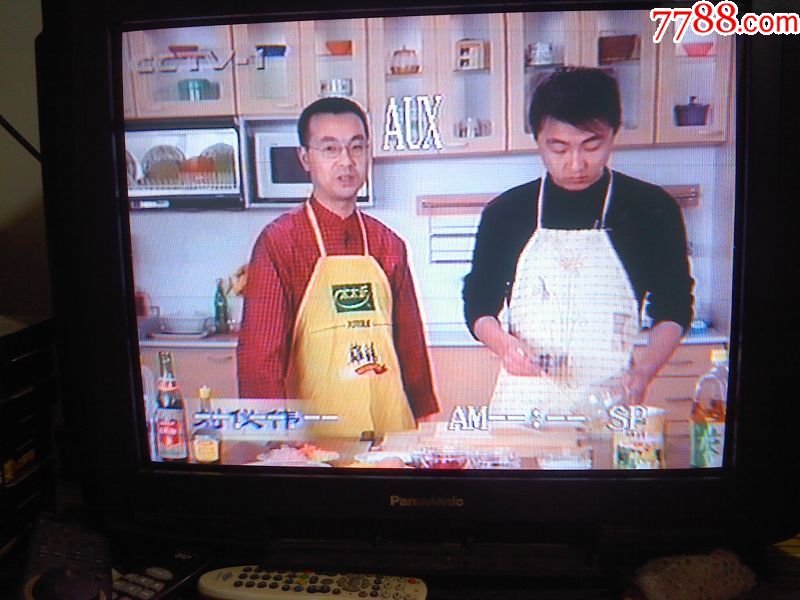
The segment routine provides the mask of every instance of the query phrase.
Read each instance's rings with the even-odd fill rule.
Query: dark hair
[[[600,69],[579,67],[567,67],[555,71],[536,87],[529,109],[529,123],[535,139],[545,119],[550,117],[582,129],[590,129],[593,122],[600,120],[609,125],[616,134],[620,126],[621,118],[620,96],[617,81],[610,75]]]
[[[344,114],[351,113],[356,115],[362,121],[365,132],[369,137],[369,129],[366,115],[360,105],[355,102],[345,98],[339,97],[327,97],[315,101],[305,107],[299,118],[297,128],[301,146],[308,148],[308,129],[311,118],[315,115],[320,114]]]

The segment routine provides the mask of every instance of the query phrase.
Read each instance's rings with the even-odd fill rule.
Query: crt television
[[[673,42],[674,23],[657,45],[651,3],[575,2],[386,3],[375,0],[337,6],[312,3],[118,3],[97,9],[78,2],[43,2],[44,30],[37,42],[43,175],[67,425],[81,454],[87,502],[112,530],[258,544],[289,539],[365,542],[458,548],[467,555],[483,544],[616,541],[686,547],[771,541],[794,532],[797,520],[787,494],[797,468],[791,313],[788,289],[794,241],[782,212],[788,205],[793,65],[790,36],[699,35],[689,31],[680,43]],[[470,334],[464,320],[461,294],[486,204],[499,193],[545,175],[545,168],[526,119],[531,96],[548,74],[573,65],[602,69],[617,81],[623,104],[611,169],[659,186],[679,213],[687,236],[686,261],[694,282],[692,322],[686,322],[681,346],[652,381],[642,406],[603,390],[572,412],[493,411],[491,402],[500,360]],[[248,196],[237,210],[148,210],[130,201],[137,186],[212,187],[232,169],[242,173],[244,191],[256,181],[255,134],[294,134],[301,107],[323,96],[348,97],[366,109],[370,125],[372,206],[361,208],[404,238],[439,412],[404,430],[332,437],[320,418],[338,419],[336,409],[317,415],[302,398],[245,397],[240,391],[237,342],[248,322],[247,266],[262,228],[303,204],[267,206]],[[693,467],[693,395],[698,380],[710,367],[710,350],[728,351],[727,409],[715,440],[719,461]],[[221,120],[238,128],[239,149],[213,139],[190,150],[181,137],[154,138],[137,155],[126,141],[126,130],[205,130]],[[648,301],[642,296],[637,346],[648,334]],[[161,376],[159,360],[170,361],[174,377]],[[165,400],[178,384],[183,405]]]

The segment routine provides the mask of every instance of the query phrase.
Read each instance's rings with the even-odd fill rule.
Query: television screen
[[[130,360],[141,365],[141,386],[137,386],[138,432],[149,461],[277,469],[291,467],[432,470],[611,470],[720,468],[734,422],[728,409],[728,353],[736,357],[734,319],[737,212],[737,57],[734,37],[688,31],[676,43],[671,29],[657,44],[650,9],[495,12],[469,12],[291,20],[234,20],[197,26],[130,28],[122,33],[122,76],[130,272],[136,297],[138,339]]]

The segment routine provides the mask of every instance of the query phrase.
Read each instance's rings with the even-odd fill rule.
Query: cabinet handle
[[[670,361],[667,363],[671,366],[682,366],[680,367],[687,366],[693,364],[694,361],[690,359],[685,359],[681,360]]]
[[[723,134],[722,130],[701,130],[696,133],[701,136],[714,136]]]
[[[222,357],[218,357],[211,355],[207,355],[207,361],[219,364],[232,362],[233,358],[233,355],[227,355]]]
[[[666,402],[677,403],[693,402],[693,398],[689,397],[666,397],[665,400]]]

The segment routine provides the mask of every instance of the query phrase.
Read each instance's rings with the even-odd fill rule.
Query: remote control
[[[160,600],[175,597],[183,592],[192,590],[186,597],[193,597],[194,580],[209,566],[209,560],[187,549],[169,550],[153,544],[140,547],[123,546],[116,551],[112,574],[112,585],[111,600]]]
[[[323,596],[352,599],[373,598],[396,600],[424,600],[427,596],[427,585],[418,578],[346,573],[299,571],[276,571],[252,565],[223,568],[205,573],[198,582],[198,592],[204,598],[211,600],[282,600],[312,596],[316,597]]]
[[[109,600],[111,596],[111,574],[109,541],[104,535],[92,530],[79,520],[50,514],[41,515],[35,526],[31,540],[21,596],[26,600],[34,600],[52,598],[97,598],[101,600]]]

